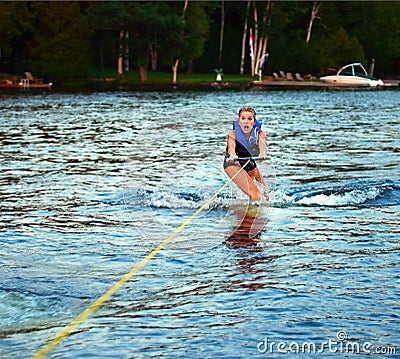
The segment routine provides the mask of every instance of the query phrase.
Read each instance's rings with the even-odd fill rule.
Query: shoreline
[[[400,85],[400,80],[394,79],[387,79],[383,80],[384,86],[377,87],[340,85],[327,83],[321,81],[275,80],[267,79],[260,81],[248,81],[248,79],[243,79],[243,81],[223,81],[219,82],[213,81],[191,81],[187,79],[179,81],[175,84],[167,81],[150,81],[146,83],[142,83],[135,81],[119,81],[114,79],[114,81],[94,79],[87,79],[80,82],[74,82],[59,84],[30,84],[30,86],[21,86],[21,84],[16,84],[0,86],[0,93],[24,91],[50,90],[56,92],[79,92],[112,91],[141,91],[145,92],[154,91],[215,91],[228,90],[232,91],[291,90],[375,90],[399,89]]]

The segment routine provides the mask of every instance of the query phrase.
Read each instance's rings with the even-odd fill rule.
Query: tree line
[[[178,71],[241,73],[256,75],[261,67],[265,73],[281,70],[304,73],[317,74],[329,68],[337,68],[351,62],[362,62],[365,66],[375,60],[375,74],[379,76],[399,75],[400,65],[400,3],[388,1],[277,1],[268,0],[228,1],[185,1],[58,1],[40,2],[20,1],[0,2],[0,72],[21,73],[29,70],[39,76],[58,81],[87,76],[89,68],[96,67],[102,69],[114,67],[120,77],[132,70],[138,71],[142,81],[146,81],[148,71],[171,71],[175,77]]]

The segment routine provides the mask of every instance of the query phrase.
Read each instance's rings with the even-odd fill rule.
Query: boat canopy
[[[377,80],[379,79],[370,75],[369,76],[364,66],[360,63],[353,63],[342,67],[337,73],[337,75],[348,76],[356,76],[373,80]]]

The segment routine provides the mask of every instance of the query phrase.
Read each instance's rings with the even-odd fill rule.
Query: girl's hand
[[[236,162],[238,157],[237,157],[236,153],[235,155],[229,154],[229,157],[227,158],[227,162]]]

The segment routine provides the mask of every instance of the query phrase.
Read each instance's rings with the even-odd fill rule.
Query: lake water
[[[248,214],[246,198],[229,184],[176,237],[80,326],[49,353],[50,358],[133,358],[158,357],[225,358],[280,357],[285,350],[292,357],[344,357],[359,351],[358,358],[384,352],[386,357],[398,357],[400,352],[400,243],[400,91],[214,91],[208,92],[115,92],[89,93],[21,92],[0,94],[1,185],[0,256],[0,358],[30,358],[158,246],[228,181],[221,165],[227,136],[238,109],[247,104],[255,108],[266,132],[270,159],[260,164],[271,200],[251,205]]]

